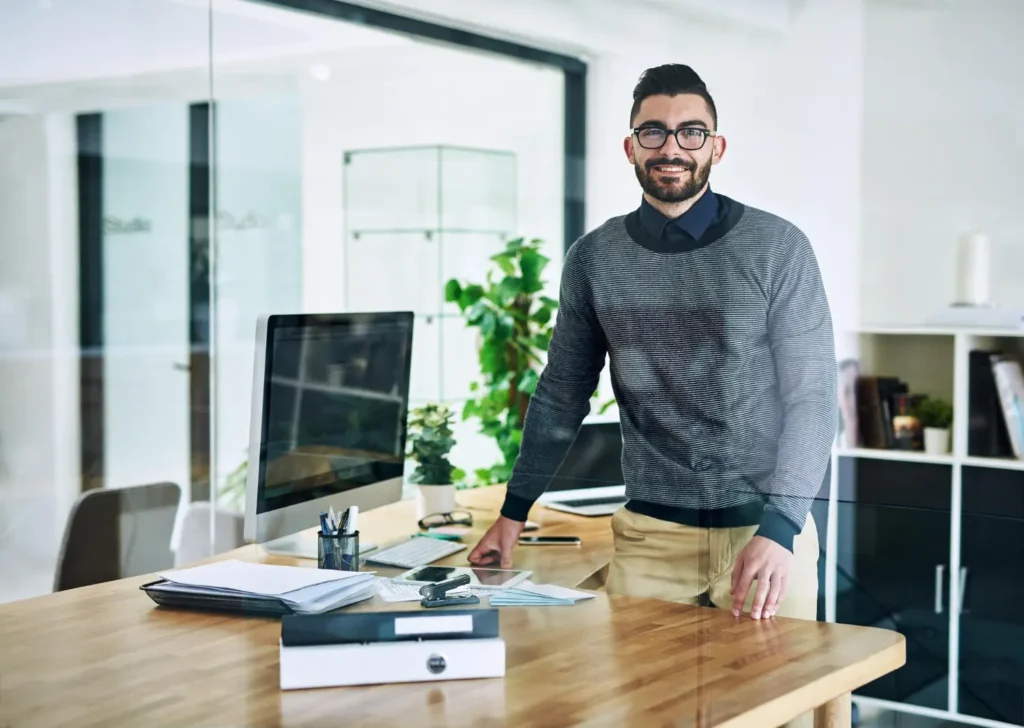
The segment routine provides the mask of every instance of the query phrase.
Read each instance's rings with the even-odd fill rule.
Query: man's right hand
[[[503,569],[513,568],[512,552],[525,526],[524,522],[515,521],[501,515],[487,531],[467,558],[471,564],[479,566],[496,565]]]

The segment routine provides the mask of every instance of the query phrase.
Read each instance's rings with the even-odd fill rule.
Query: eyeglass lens
[[[696,128],[683,128],[675,131],[677,142],[681,148],[688,150],[696,150],[701,148],[705,142],[705,130]],[[645,148],[654,149],[662,147],[666,142],[670,132],[664,129],[653,127],[640,129],[637,134],[640,145]]]

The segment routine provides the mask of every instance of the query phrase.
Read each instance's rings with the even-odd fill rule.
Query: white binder
[[[375,642],[356,644],[327,644],[300,646],[286,646],[280,643],[280,688],[284,690],[393,683],[503,677],[505,673],[506,653],[504,641],[499,638],[463,639],[454,639]]]

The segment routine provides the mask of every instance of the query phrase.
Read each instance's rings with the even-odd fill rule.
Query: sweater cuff
[[[793,542],[800,529],[787,518],[775,511],[766,510],[761,523],[755,535],[764,537],[776,542],[791,552],[794,550]]]
[[[504,503],[501,509],[500,515],[513,521],[524,522],[527,520],[529,512],[535,501],[518,496],[509,492],[506,492]]]

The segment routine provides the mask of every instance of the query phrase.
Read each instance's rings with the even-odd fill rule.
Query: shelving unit
[[[980,725],[1024,725],[1024,616],[1019,609],[1024,593],[1024,460],[969,454],[969,430],[972,416],[970,397],[971,350],[998,351],[1024,357],[1024,331],[915,327],[891,328],[870,327],[858,331],[860,374],[900,377],[914,393],[944,397],[954,404],[952,451],[944,455],[854,447],[837,439],[827,500],[814,506],[828,524],[823,590],[824,615],[828,620],[897,629],[907,636],[907,666],[855,693],[858,704]]]
[[[410,407],[436,402],[448,404],[457,412],[452,460],[468,471],[493,463],[499,454],[493,441],[479,434],[475,422],[462,423],[460,411],[472,394],[468,386],[479,377],[476,331],[467,327],[459,308],[444,301],[444,285],[450,278],[483,282],[492,256],[501,251],[517,229],[517,158],[510,152],[436,145],[348,151],[344,156],[345,298],[347,311],[407,310],[415,313]]]

